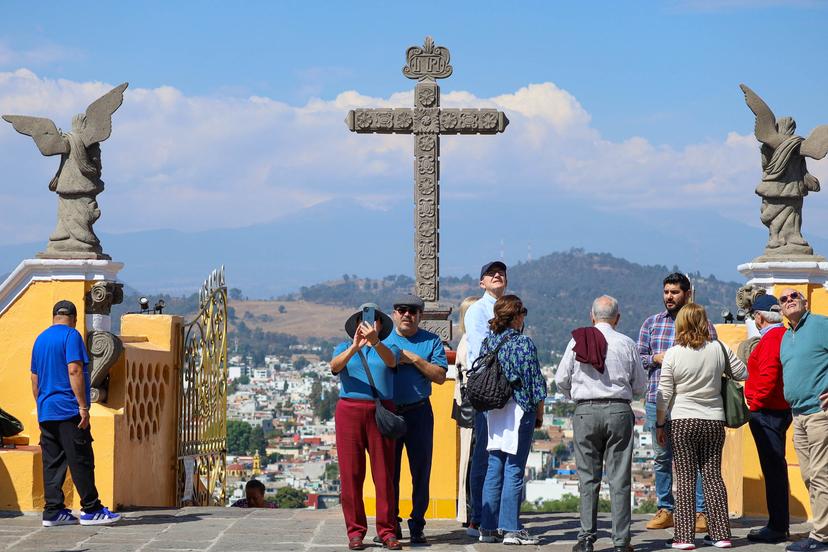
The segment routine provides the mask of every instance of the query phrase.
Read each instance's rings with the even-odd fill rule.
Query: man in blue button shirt
[[[505,294],[507,283],[507,267],[502,261],[492,261],[482,265],[480,273],[480,286],[484,291],[482,297],[468,308],[464,320],[468,349],[468,360],[470,367],[478,356],[482,344],[489,330],[489,322],[494,316],[494,306],[497,300]],[[471,512],[467,535],[476,538],[480,537],[479,528],[482,511],[482,492],[488,464],[487,440],[488,436],[486,412],[477,412],[474,421],[474,440],[469,473],[469,489]]]
[[[77,524],[86,525],[110,524],[120,519],[120,515],[111,512],[100,503],[94,480],[94,461],[89,411],[90,397],[89,359],[82,337],[76,329],[77,309],[72,302],[63,299],[53,306],[53,325],[38,335],[32,350],[31,367],[32,390],[36,401],[41,435],[40,439],[43,467],[45,503],[42,525],[46,527]],[[67,468],[71,471],[72,479],[81,499],[82,513],[79,520],[65,507],[63,489]]]
[[[443,384],[446,378],[447,360],[441,339],[435,334],[419,328],[424,306],[422,299],[413,295],[403,295],[393,302],[395,330],[385,341],[386,345],[400,348],[400,357],[394,382],[394,400],[398,413],[405,418],[408,429],[406,435],[396,442],[395,474],[396,506],[399,517],[399,487],[403,447],[405,447],[412,477],[412,509],[409,521],[410,543],[424,545],[427,541],[423,533],[425,522],[424,517],[429,504],[429,484],[432,460],[434,419],[430,399],[432,383]]]

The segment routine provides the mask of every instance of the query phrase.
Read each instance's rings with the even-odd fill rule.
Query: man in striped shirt
[[[653,433],[654,467],[658,510],[654,517],[647,525],[647,529],[663,529],[673,526],[674,498],[672,492],[672,450],[669,442],[663,447],[659,445],[655,436],[656,414],[656,397],[664,352],[674,345],[675,318],[681,308],[692,299],[691,284],[686,275],[679,273],[672,273],[663,280],[663,300],[666,310],[653,315],[646,319],[640,330],[637,344],[643,367],[648,372],[648,387],[645,406],[646,418],[645,428]],[[707,522],[700,478],[698,478],[696,488],[696,532],[707,532]],[[709,328],[711,339],[717,339],[715,328],[710,324]]]

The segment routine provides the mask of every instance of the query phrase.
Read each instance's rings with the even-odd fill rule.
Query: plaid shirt
[[[665,310],[646,319],[640,330],[637,344],[643,367],[648,373],[648,387],[646,397],[646,403],[656,403],[657,390],[661,371],[661,365],[653,362],[653,355],[661,354],[674,345],[675,330],[675,319]],[[713,325],[708,320],[708,328],[712,340],[717,339],[717,334]]]

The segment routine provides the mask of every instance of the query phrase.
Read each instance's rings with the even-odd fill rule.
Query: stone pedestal
[[[770,293],[778,297],[784,288],[792,288],[802,293],[809,302],[809,309],[815,313],[828,315],[828,261],[823,260],[795,261],[778,261],[750,262],[737,266],[738,270],[748,279],[747,283],[763,287]]]

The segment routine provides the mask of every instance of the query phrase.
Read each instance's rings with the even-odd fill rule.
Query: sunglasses
[[[786,303],[789,300],[797,300],[803,297],[802,296],[799,292],[794,292],[788,295],[784,295],[779,298],[779,303],[782,304]]]
[[[393,309],[400,315],[411,314],[409,315],[415,316],[420,310],[416,307],[402,306],[398,306]]]

